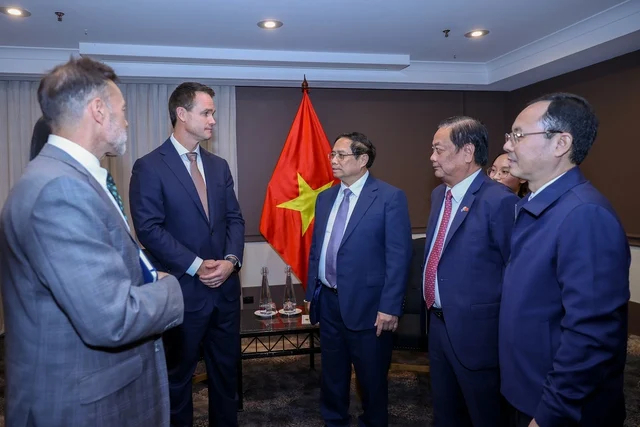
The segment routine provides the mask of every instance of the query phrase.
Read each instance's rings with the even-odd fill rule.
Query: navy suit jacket
[[[500,357],[503,394],[513,406],[536,419],[540,426],[548,427],[572,425],[589,426],[621,425],[624,418],[623,377],[626,355],[627,331],[627,303],[630,297],[629,284],[630,253],[628,243],[620,221],[609,203],[584,177],[576,166],[530,201],[525,198],[520,203],[513,233],[511,262],[506,270],[500,320]]]
[[[193,181],[188,171],[169,138],[159,147],[135,162],[130,185],[130,204],[133,223],[139,240],[158,263],[157,268],[175,275],[179,280],[182,288],[186,311],[196,311],[202,308],[214,290],[199,282],[199,278],[185,274],[197,256],[203,259],[222,259],[230,253],[242,260],[244,245],[244,222],[234,190],[233,180],[227,162],[200,147],[200,151],[206,180],[209,209],[208,220]],[[234,301],[240,296],[240,284],[237,272],[232,274],[220,288],[227,300]]]
[[[498,324],[503,275],[510,254],[509,245],[514,218],[514,212],[518,197],[505,186],[493,181],[480,171],[468,189],[454,216],[443,248],[438,267],[438,286],[448,334],[454,351],[461,364],[471,370],[494,368],[498,366]],[[423,272],[430,246],[436,232],[438,218],[445,197],[446,187],[443,183],[432,192],[430,217],[427,228]]]
[[[358,331],[374,328],[378,311],[391,315],[401,316],[404,297],[412,253],[411,230],[407,200],[404,192],[369,175],[355,206],[344,233],[337,257],[337,281],[339,305],[345,326],[349,329]],[[312,301],[316,286],[323,286],[318,279],[320,254],[330,212],[342,186],[336,185],[319,194],[316,202],[315,213],[315,223],[310,254],[306,299]]]

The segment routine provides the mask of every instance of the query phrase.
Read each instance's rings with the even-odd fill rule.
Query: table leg
[[[315,354],[313,350],[315,349],[315,335],[313,331],[311,331],[309,335],[310,343],[310,347],[311,351],[310,356],[310,369],[315,370]]]

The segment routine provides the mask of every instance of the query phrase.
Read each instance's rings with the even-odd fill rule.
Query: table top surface
[[[272,332],[277,333],[296,332],[308,330],[318,329],[318,325],[302,324],[302,315],[305,314],[304,307],[297,307],[302,310],[302,313],[294,316],[289,316],[278,314],[269,318],[258,317],[255,313],[256,309],[245,309],[241,310],[241,327],[240,329],[241,335],[249,335],[253,333],[259,333]]]

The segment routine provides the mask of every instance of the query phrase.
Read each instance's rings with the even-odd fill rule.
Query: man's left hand
[[[200,278],[204,283],[213,288],[217,287],[223,284],[231,274],[234,270],[234,266],[232,262],[225,260],[216,260],[210,262],[210,266],[207,266],[211,269],[211,273],[206,274],[205,276],[200,276]]]
[[[529,427],[539,427],[539,426],[535,420],[536,419],[534,419],[530,422]]]
[[[381,312],[378,312],[376,321],[374,325],[377,327],[376,335],[379,336],[381,335],[382,331],[390,331],[394,332],[397,328],[398,324],[398,317],[393,315],[386,314]]]

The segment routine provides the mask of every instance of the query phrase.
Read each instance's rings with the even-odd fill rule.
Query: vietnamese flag
[[[260,223],[260,232],[288,265],[302,282],[302,287],[306,289],[308,258],[311,244],[315,211],[315,203],[318,194],[338,181],[333,176],[331,165],[328,158],[331,148],[309,98],[305,84],[306,80],[303,84],[303,98],[271,178],[268,185]]]

